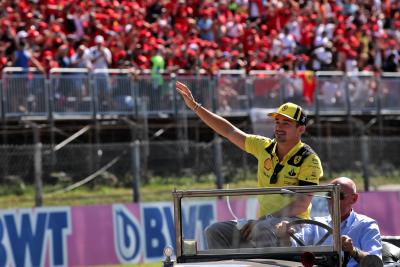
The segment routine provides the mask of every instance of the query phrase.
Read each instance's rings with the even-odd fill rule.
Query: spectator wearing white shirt
[[[288,28],[286,27],[285,26],[283,33],[280,33],[279,36],[280,41],[281,39],[282,45],[282,56],[286,56],[288,54],[294,54],[296,46],[296,42],[294,36],[290,33]]]
[[[104,46],[104,37],[100,35],[95,36],[95,41],[96,45],[91,47],[90,50],[90,55],[91,61],[93,65],[93,70],[100,69],[107,69],[110,64],[112,63],[112,55],[110,51],[107,47]]]
[[[321,34],[322,35],[316,35],[315,39],[314,40],[314,46],[317,47],[323,46],[327,44],[329,41],[329,37],[328,39],[327,34],[324,30]]]
[[[388,48],[384,51],[385,58],[386,61],[392,54],[395,62],[399,62],[400,58],[399,51],[396,47],[397,42],[396,41],[395,39],[392,39],[388,41]]]
[[[332,44],[333,43],[328,42],[328,43],[322,46],[317,47],[313,52],[313,56],[312,67],[314,71],[322,70],[327,69],[328,65],[332,64],[333,56],[333,54],[331,50]]]
[[[243,34],[243,26],[240,22],[240,18],[239,16],[233,17],[233,16],[228,18],[228,22],[226,24],[226,35],[231,38],[238,38],[242,36]]]
[[[88,48],[84,45],[80,45],[77,50],[71,57],[71,66],[75,68],[85,68],[90,69],[92,68],[92,64],[90,58],[90,53]]]
[[[91,70],[92,66],[89,49],[84,45],[80,45],[77,49],[75,53],[71,56],[71,67],[74,68],[80,68],[84,69]],[[85,82],[84,81],[84,75],[80,76],[80,74],[76,74],[78,75],[74,81],[75,87],[82,92],[82,95],[86,96],[89,94],[88,89]]]
[[[282,41],[277,34],[276,30],[272,29],[274,30],[271,30],[271,37],[272,41],[270,53],[272,57],[276,56],[277,57],[281,56],[282,51],[283,49],[283,45]]]
[[[99,109],[109,108],[112,104],[110,92],[110,88],[109,77],[107,70],[112,61],[112,55],[109,49],[104,46],[104,37],[98,34],[95,38],[96,45],[91,47],[89,50],[92,65],[92,69],[96,92],[99,97]]]
[[[300,25],[298,19],[295,17],[291,17],[289,21],[286,26],[288,28],[289,32],[294,38],[296,42],[299,42],[301,39],[301,34]]]

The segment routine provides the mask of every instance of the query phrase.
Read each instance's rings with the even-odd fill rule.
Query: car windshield
[[[340,196],[338,186],[330,185],[328,186],[310,186],[258,189],[195,190],[173,192],[175,209],[176,253],[178,262],[190,262],[225,259],[266,258],[296,260],[310,252],[316,259],[335,262],[329,266],[335,266],[338,261],[339,233],[339,210],[338,205]],[[310,200],[310,204],[307,209],[297,216],[289,216],[289,211],[281,208],[294,203],[308,203]],[[250,236],[245,238],[246,227],[255,222],[264,222],[252,230]]]

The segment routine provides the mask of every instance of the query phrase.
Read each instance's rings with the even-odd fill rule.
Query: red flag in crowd
[[[303,83],[303,96],[305,101],[310,104],[313,102],[314,93],[316,86],[316,79],[314,75],[314,72],[312,71],[307,70],[298,74],[301,79],[302,77]]]

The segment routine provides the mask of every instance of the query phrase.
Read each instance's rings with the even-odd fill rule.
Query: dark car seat
[[[382,241],[382,259],[385,267],[400,267],[400,248],[388,242],[384,241]]]

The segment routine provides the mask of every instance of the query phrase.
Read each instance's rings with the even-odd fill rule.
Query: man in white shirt
[[[71,57],[71,66],[75,68],[85,68],[90,69],[92,68],[92,64],[90,58],[90,54],[89,49],[87,49],[84,45],[80,45],[77,50]]]
[[[112,62],[112,55],[110,51],[107,47],[104,46],[104,37],[100,35],[96,35],[95,40],[96,45],[91,47],[89,51],[90,51],[90,58],[93,66],[93,70],[98,69],[107,69],[108,67]]]
[[[100,111],[109,110],[113,104],[111,98],[108,72],[106,71],[108,67],[112,62],[112,55],[109,49],[104,46],[104,37],[98,34],[95,38],[96,45],[91,47],[89,50],[91,63],[92,63],[92,71],[95,84],[95,88],[97,91],[99,107]]]
[[[293,54],[294,54],[295,50],[297,45],[294,37],[293,34],[290,33],[288,28],[286,27],[285,26],[283,33],[280,33],[279,36],[280,41],[281,39],[282,45],[282,55],[285,56],[290,53]]]
[[[326,45],[318,47],[313,51],[313,58],[312,67],[314,71],[323,70],[331,64],[332,64],[333,56],[331,49],[332,44],[329,41]]]

